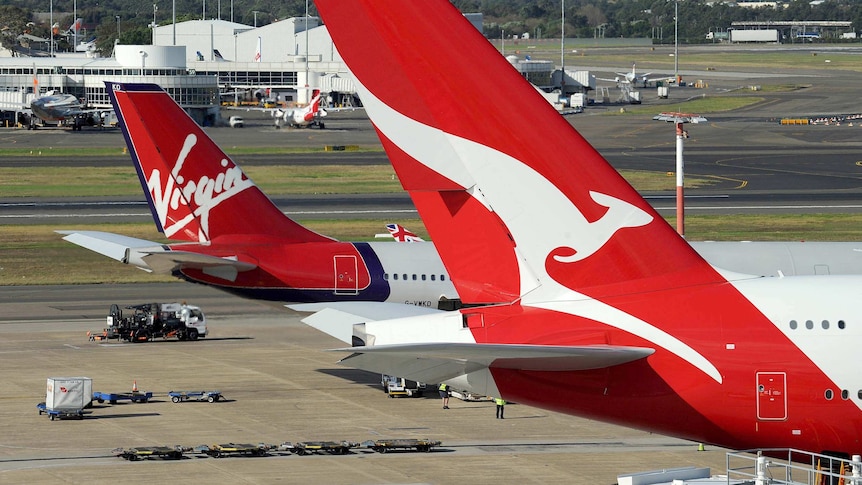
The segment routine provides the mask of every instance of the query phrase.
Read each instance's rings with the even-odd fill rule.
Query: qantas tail
[[[124,84],[107,82],[106,86],[158,229],[170,239],[205,243],[221,236],[239,235],[277,237],[287,242],[325,241],[329,239],[305,228],[283,214],[278,208],[206,134],[164,90],[154,84]]]
[[[691,285],[724,281],[657,213],[513,68],[449,1],[415,2],[388,0],[354,0],[348,8],[339,0],[316,0],[316,4],[341,55],[353,75],[362,100],[404,188],[409,191],[463,301],[473,303],[541,301],[575,289],[596,298],[613,294],[636,294],[667,285]],[[432,22],[415,22],[416,18],[436,19]]]
[[[305,112],[304,119],[307,121],[312,121],[317,114],[325,115],[325,111],[320,110],[321,95],[320,90],[316,89],[312,93],[312,97],[308,106]]]

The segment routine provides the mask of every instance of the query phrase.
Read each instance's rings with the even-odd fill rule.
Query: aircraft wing
[[[237,272],[247,271],[256,268],[254,264],[238,261],[234,258],[219,257],[190,251],[176,250],[157,242],[97,231],[55,231],[60,234],[65,234],[64,240],[124,263],[136,266],[146,271],[169,274],[175,270],[185,268],[201,269],[210,274],[229,280],[235,279]]]
[[[374,372],[398,376],[422,382],[434,383],[448,381],[488,368],[500,368],[531,371],[575,371],[605,368],[623,364],[645,358],[654,353],[654,349],[648,348],[600,345],[590,346],[557,346],[459,343],[429,343],[425,344],[405,344],[344,348],[332,350],[354,353],[341,360],[339,364]]]
[[[334,337],[348,344],[352,343],[355,325],[362,324],[366,322],[401,318],[441,312],[441,310],[399,303],[347,301],[327,302],[285,305],[290,309],[299,312],[312,312],[312,314],[302,319],[302,322]]]

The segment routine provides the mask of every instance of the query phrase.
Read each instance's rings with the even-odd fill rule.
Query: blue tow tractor
[[[192,400],[197,401],[206,401],[211,403],[226,399],[219,391],[171,391],[167,394],[171,397],[171,401],[175,403]]]

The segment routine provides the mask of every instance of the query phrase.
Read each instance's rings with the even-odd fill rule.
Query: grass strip
[[[37,158],[41,156],[62,156],[68,158],[103,157],[115,156],[127,159],[129,155],[122,139],[118,139],[114,146],[91,147],[70,147],[18,148],[12,147],[0,148],[0,157],[32,157]],[[233,146],[221,148],[229,155],[280,155],[316,153],[339,153],[337,152],[328,152],[324,146]],[[383,152],[382,146],[351,145],[351,152]]]
[[[115,261],[62,240],[54,231],[60,229],[81,229],[106,231],[161,242],[165,241],[152,224],[96,224],[84,226],[66,226],[30,225],[0,226],[0,286],[21,285],[163,282],[175,280],[171,276],[149,274],[136,268]],[[822,214],[780,215],[691,215],[686,218],[687,239],[691,241],[710,240],[741,241],[862,241],[862,214]],[[384,224],[390,220],[369,219],[365,220],[303,220],[299,222],[316,231],[344,241],[391,241],[391,239],[375,239],[373,235],[385,232]],[[427,232],[420,219],[400,219],[399,222],[422,237],[428,239]],[[668,222],[673,226],[675,218],[667,217]]]
[[[602,115],[656,115],[660,112],[679,112],[706,115],[713,113],[725,112],[750,106],[763,101],[764,98],[756,96],[722,96],[716,97],[703,95],[703,97],[681,101],[671,105],[651,106],[626,106],[609,110]],[[691,94],[697,95],[697,91],[692,91]]]
[[[298,194],[352,194],[395,193],[403,191],[391,165],[381,165],[245,166],[244,171],[266,193],[271,196]],[[109,197],[122,197],[141,194],[141,188],[136,172],[131,166],[125,167],[25,167],[0,168],[0,193],[4,197],[45,197],[49,198],[90,196]],[[675,182],[672,173],[640,171],[622,171],[623,176],[637,189],[644,191],[673,190]],[[709,178],[686,177],[686,187],[695,188],[707,186],[713,183]]]

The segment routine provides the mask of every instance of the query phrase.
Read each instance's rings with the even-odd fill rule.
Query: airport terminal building
[[[185,61],[185,46],[117,45],[113,57],[105,58],[75,55],[40,58],[13,57],[0,59],[0,108],[5,113],[3,120],[17,120],[16,112],[25,110],[32,100],[51,91],[72,94],[84,101],[91,108],[111,108],[105,85],[106,81],[130,83],[155,83],[161,86],[201,124],[212,124],[218,121],[218,102],[219,88],[214,76],[199,76],[188,70]]]
[[[325,26],[320,25],[317,17],[288,18],[259,28],[218,19],[189,21],[177,24],[157,27],[154,32],[154,44],[163,46],[186,45],[186,61],[189,69],[199,75],[214,76],[225,93],[240,92],[255,99],[272,98],[284,103],[306,104],[310,98],[310,89],[318,89],[330,95],[329,102],[336,105],[349,105],[353,103],[354,88],[347,69],[336,51]],[[233,102],[233,95],[224,98]]]
[[[222,101],[276,99],[284,104],[305,104],[310,98],[310,89],[318,89],[330,94],[329,103],[348,106],[357,103],[351,79],[326,30],[315,17],[288,19],[258,28],[217,19],[189,21],[155,28],[153,33],[154,45],[116,45],[112,57],[100,57],[94,53],[58,54],[53,57],[0,57],[0,108],[6,121],[17,119],[16,113],[25,109],[33,99],[50,91],[73,94],[93,108],[109,108],[110,104],[104,85],[105,81],[159,84],[202,125],[220,123],[219,109]]]
[[[100,57],[94,53],[58,54],[53,57],[0,57],[0,107],[5,121],[16,120],[18,111],[24,110],[34,98],[51,91],[73,94],[93,108],[110,108],[104,82],[153,83],[161,86],[203,126],[222,123],[219,111],[221,105],[236,102],[257,102],[267,99],[285,105],[304,105],[309,101],[313,88],[327,94],[326,104],[334,106],[359,106],[351,76],[335,48],[327,29],[316,17],[298,17],[256,27],[218,19],[196,20],[153,28],[153,45],[115,45],[113,57]],[[545,90],[553,89],[553,77],[560,78],[551,62],[510,59],[514,68],[530,81]],[[482,14],[466,14],[467,18],[481,31]],[[594,89],[594,81],[585,83],[585,90]],[[567,75],[569,89],[577,83]]]

